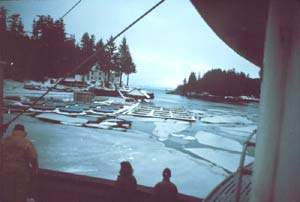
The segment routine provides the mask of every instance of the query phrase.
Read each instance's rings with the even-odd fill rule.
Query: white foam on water
[[[235,116],[225,115],[223,116],[215,116],[202,118],[201,121],[207,123],[224,124],[251,124],[252,122],[246,118],[241,116]]]
[[[188,148],[184,149],[195,154],[207,160],[216,164],[232,172],[235,172],[237,169],[238,168],[241,156],[241,154],[237,154],[228,152],[227,151],[219,150],[204,148]],[[254,158],[249,156],[246,156],[245,161],[245,165],[246,165],[251,162],[253,162]]]
[[[174,135],[172,134],[180,132],[182,131],[188,127],[189,127],[189,123],[181,121],[165,120],[167,121],[161,122],[155,122],[155,128],[153,131],[153,135],[157,136],[159,140],[160,141],[164,141],[168,139],[169,135]]]
[[[220,135],[215,135],[215,134],[203,131],[199,131],[195,136],[197,138],[198,142],[202,144],[220,148],[228,150],[241,152],[243,147],[242,146],[240,143],[231,139],[219,136]]]

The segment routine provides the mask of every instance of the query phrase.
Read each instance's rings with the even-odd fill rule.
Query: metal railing
[[[251,142],[251,140],[256,133],[257,131],[257,129],[255,129],[249,136],[247,139],[244,143],[239,166],[237,171],[238,175],[238,178],[236,191],[235,198],[235,202],[240,202],[241,194],[242,185],[243,175],[252,175],[252,170],[250,170],[244,167],[245,160],[246,154],[248,147],[255,147],[256,145],[255,143]]]

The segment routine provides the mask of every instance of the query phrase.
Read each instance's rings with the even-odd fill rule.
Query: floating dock
[[[126,113],[128,115],[144,117],[154,118],[171,119],[185,121],[192,122],[196,121],[195,116],[190,112],[183,108],[169,107],[164,107],[146,104],[139,103],[133,108]]]

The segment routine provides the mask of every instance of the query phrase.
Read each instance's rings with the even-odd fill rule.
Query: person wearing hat
[[[170,181],[171,174],[171,170],[169,168],[165,168],[162,173],[163,179],[163,180],[155,185],[154,190],[153,197],[153,201],[158,202],[176,202],[177,200],[177,193],[178,193],[176,185]]]
[[[31,141],[26,138],[27,134],[23,125],[17,124],[14,128],[12,134],[7,137],[1,141],[0,164],[0,202],[25,202],[29,194],[30,190],[32,181],[32,177],[37,174],[38,170],[38,159],[36,150],[34,146]]]

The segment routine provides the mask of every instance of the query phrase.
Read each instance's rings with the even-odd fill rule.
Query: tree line
[[[96,41],[95,36],[88,33],[84,33],[79,43],[76,42],[74,35],[68,35],[65,31],[65,25],[62,19],[54,20],[51,16],[39,15],[33,21],[31,34],[25,32],[21,17],[18,13],[8,16],[8,12],[4,7],[0,7],[0,60],[12,62],[13,66],[5,69],[5,78],[9,78],[17,80],[23,80],[27,79],[40,81],[49,78],[57,78],[62,77],[68,72],[70,72],[89,57],[94,54],[96,55],[84,63],[77,73],[86,74],[94,64],[97,64],[98,68],[107,74],[107,79],[106,83],[108,83],[110,72],[113,71],[118,72],[122,75],[123,73],[127,75],[127,86],[130,73],[136,73],[136,66],[133,61],[132,57],[125,37],[118,47],[111,36],[104,45],[103,39]]]
[[[195,72],[192,72],[189,77],[188,80],[184,79],[183,84],[177,87],[176,92],[177,92],[183,95],[186,95],[190,93],[197,93],[199,94],[204,93],[208,93],[212,95],[223,96],[243,96],[241,95],[249,96],[253,96],[259,99],[260,91],[261,79],[257,78],[257,79],[250,78],[249,75],[245,75],[242,71],[241,73],[235,71],[235,69],[227,70],[229,71],[218,69],[214,69],[207,72],[201,78],[200,73],[197,79]]]

